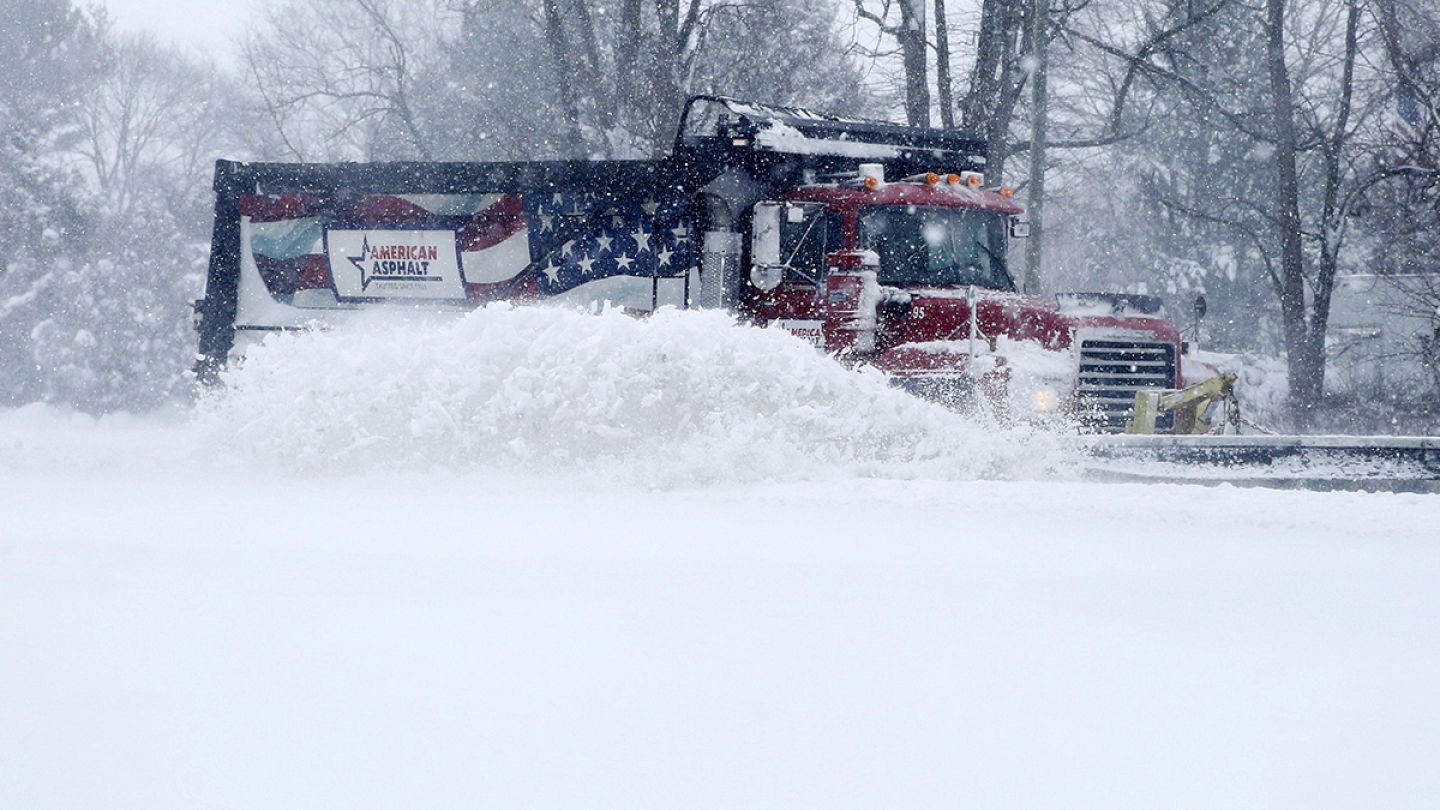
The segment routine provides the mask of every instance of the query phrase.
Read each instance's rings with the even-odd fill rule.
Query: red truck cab
[[[1014,416],[1070,414],[1101,430],[1122,428],[1138,387],[1173,388],[1179,384],[1180,334],[1163,316],[1158,300],[1147,296],[1103,294],[1021,294],[1006,262],[1011,225],[1022,212],[1007,191],[979,189],[978,174],[925,175],[887,183],[872,170],[853,180],[798,187],[754,206],[751,226],[751,271],[739,294],[739,310],[746,318],[804,335],[828,351],[884,369],[898,385],[944,399],[966,400],[980,385],[991,392],[1002,386],[1004,407]]]

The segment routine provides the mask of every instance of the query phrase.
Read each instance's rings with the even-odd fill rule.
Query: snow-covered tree
[[[0,28],[0,403],[28,402],[41,396],[44,371],[36,357],[37,346],[46,339],[83,340],[82,334],[50,336],[35,331],[60,280],[82,265],[92,219],[79,178],[65,164],[61,156],[79,135],[77,115],[81,98],[98,74],[96,29],[92,21],[66,0],[3,0],[0,15],[7,21]]]
[[[208,189],[213,157],[224,146],[226,93],[213,66],[195,60],[146,36],[109,35],[105,38],[106,74],[83,95],[78,119],[81,136],[70,149],[94,194],[97,217],[83,265],[58,276],[49,293],[46,316],[35,324],[35,363],[43,372],[43,398],[92,410],[147,409],[179,396],[187,387],[185,372],[194,352],[189,303],[200,294],[207,250],[211,202]]]
[[[200,292],[209,228],[209,168],[225,134],[223,106],[228,94],[213,68],[143,37],[112,35],[102,14],[82,14],[64,2],[9,2],[21,26],[4,29],[3,74],[18,78],[1,86],[0,115],[5,123],[0,220],[6,254],[0,283],[0,389],[6,402],[46,401],[92,411],[149,409],[184,394],[193,348],[189,303]]]

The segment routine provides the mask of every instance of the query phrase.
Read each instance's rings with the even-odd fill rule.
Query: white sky
[[[235,50],[234,40],[244,29],[246,23],[256,12],[264,0],[103,0],[118,29],[126,31],[150,30],[162,39],[212,55],[222,60],[230,57]]]

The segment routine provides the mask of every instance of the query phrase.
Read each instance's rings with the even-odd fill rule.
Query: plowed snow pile
[[[718,810],[1029,808],[1436,808],[1440,743],[1440,496],[956,478],[1043,474],[1057,437],[1004,432],[907,398],[873,375],[849,372],[785,335],[737,326],[719,315],[662,313],[646,321],[533,309],[491,309],[453,321],[376,321],[356,330],[272,336],[197,414],[91,418],[39,406],[0,413],[0,808],[347,808]]]
[[[1053,436],[1002,429],[895,391],[878,372],[848,370],[782,331],[740,326],[724,314],[663,310],[643,320],[612,311],[597,315],[552,308],[499,305],[454,320],[384,316],[338,330],[273,335],[249,351],[244,363],[227,374],[225,391],[202,402],[196,419],[201,430],[229,454],[303,471],[458,469],[546,473],[583,472],[656,485],[860,475],[962,479],[1023,477],[1054,473],[1062,457]]]

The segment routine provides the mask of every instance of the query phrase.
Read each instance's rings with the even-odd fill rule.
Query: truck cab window
[[[996,213],[971,209],[916,206],[876,206],[861,209],[859,220],[860,246],[879,254],[878,280],[882,283],[896,285],[974,285],[989,289],[1014,290],[1014,284],[1005,267],[1005,229],[1003,216]]]
[[[840,213],[816,207],[791,208],[789,211],[803,211],[803,215],[792,217],[782,214],[780,228],[780,255],[782,263],[788,264],[785,282],[801,281],[816,282],[824,275],[826,253],[840,249],[842,229]]]

